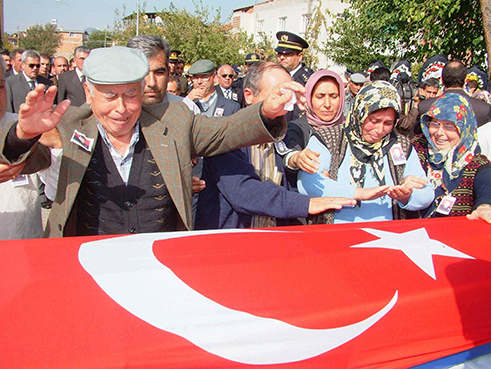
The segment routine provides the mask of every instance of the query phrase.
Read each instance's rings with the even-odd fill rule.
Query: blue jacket
[[[251,149],[247,147],[224,154],[204,159],[202,179],[206,181],[206,188],[200,193],[196,218],[195,229],[250,228],[252,215],[262,215],[276,217],[279,225],[287,225],[290,218],[307,217],[310,197],[287,189],[286,181],[282,164],[282,160],[275,150],[277,167],[283,174],[283,186],[276,186],[274,183],[268,181],[264,182],[256,175],[254,167],[251,163]]]

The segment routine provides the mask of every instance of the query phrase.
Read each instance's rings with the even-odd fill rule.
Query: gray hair
[[[75,48],[74,53],[74,57],[77,58],[77,54],[81,53],[85,53],[90,54],[90,50],[91,51],[88,47],[83,46],[79,46]]]
[[[258,62],[250,65],[244,80],[243,88],[249,88],[252,92],[254,96],[258,96],[261,88],[260,83],[263,76],[266,72],[276,69],[280,70],[284,70],[288,74],[290,74],[286,68],[280,64],[272,62]]]
[[[24,63],[26,63],[27,58],[35,58],[40,59],[40,55],[37,51],[33,50],[27,50],[22,53],[21,60]]]
[[[127,47],[141,50],[148,59],[154,58],[155,57],[162,52],[164,52],[167,60],[167,64],[169,63],[170,51],[170,44],[163,39],[155,35],[140,35],[132,38],[127,42]]]

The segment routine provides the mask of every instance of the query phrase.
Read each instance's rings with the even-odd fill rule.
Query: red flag
[[[447,356],[491,341],[491,248],[490,224],[459,218],[280,228],[260,230],[170,233],[102,238],[85,237],[47,240],[3,241],[0,250],[0,368],[48,367],[53,368],[243,368],[262,364],[268,367],[294,368],[359,367],[404,368]]]

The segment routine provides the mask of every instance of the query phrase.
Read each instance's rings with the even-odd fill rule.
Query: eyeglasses
[[[439,130],[441,126],[445,131],[453,132],[457,131],[457,129],[456,125],[447,123],[448,124],[443,124],[436,122],[429,122],[428,124],[428,128]]]
[[[28,64],[29,68],[32,69],[36,68],[39,69],[41,65],[40,64],[36,64],[30,63],[32,64]]]
[[[231,79],[234,78],[234,74],[221,74],[222,79],[223,78],[227,78],[227,77]]]

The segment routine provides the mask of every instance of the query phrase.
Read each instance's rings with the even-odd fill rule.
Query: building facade
[[[74,31],[76,30],[68,31],[59,29],[58,31],[62,36],[61,43],[55,53],[56,56],[63,56],[69,60],[73,56],[73,52],[76,47],[81,46],[87,46],[88,33],[85,31]]]
[[[324,15],[328,9],[332,17],[327,17],[327,24],[329,25],[338,18],[349,5],[341,0],[267,0],[234,10],[231,23],[233,28],[245,31],[249,34],[253,34],[257,42],[262,32],[272,39],[276,41],[275,34],[279,31],[289,31],[305,38],[307,29],[314,10],[320,3],[322,12]],[[317,54],[319,61],[316,69],[328,69],[341,70],[335,63],[327,59],[323,54]],[[322,28],[318,40],[318,45],[322,45],[326,38],[326,30]]]

